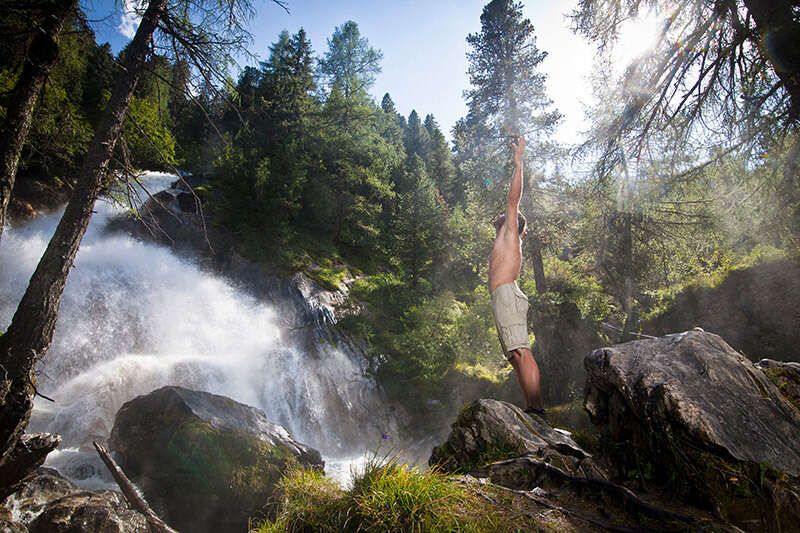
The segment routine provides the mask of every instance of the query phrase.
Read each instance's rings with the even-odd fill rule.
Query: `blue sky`
[[[468,86],[466,53],[468,49],[465,39],[468,34],[480,30],[480,13],[487,0],[394,0],[390,1],[346,0],[289,0],[289,15],[269,0],[255,0],[257,15],[249,27],[254,37],[250,51],[263,60],[267,55],[269,46],[283,28],[293,32],[304,27],[318,56],[326,51],[328,38],[336,26],[353,19],[373,46],[383,51],[382,70],[371,93],[379,100],[386,91],[391,94],[400,112],[407,114],[414,108],[422,115],[433,113],[448,136],[452,126],[466,111],[462,93]],[[558,140],[568,143],[579,142],[585,126],[582,107],[590,98],[586,79],[592,68],[594,48],[570,31],[566,15],[574,8],[575,1],[536,0],[525,2],[525,15],[530,18],[536,30],[539,48],[549,53],[541,68],[548,75],[547,92],[565,117],[556,134]],[[116,53],[129,39],[120,32],[124,2],[132,0],[84,0],[83,5],[90,17],[99,42],[110,42]],[[628,56],[639,46],[630,42],[620,47]],[[642,36],[637,33],[626,41],[641,41]],[[131,33],[133,26],[129,26],[126,32]]]

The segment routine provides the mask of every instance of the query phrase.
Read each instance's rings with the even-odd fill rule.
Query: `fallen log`
[[[143,514],[146,518],[151,530],[158,533],[178,533],[159,518],[146,501],[139,493],[134,486],[111,456],[104,446],[93,440],[94,446],[103,462],[107,466],[126,499],[131,507]]]

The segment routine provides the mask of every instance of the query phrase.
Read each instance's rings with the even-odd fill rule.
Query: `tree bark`
[[[21,152],[29,132],[36,102],[43,86],[57,60],[59,52],[59,41],[63,27],[77,6],[76,0],[55,0],[46,3],[43,7],[46,12],[42,22],[28,46],[22,71],[9,98],[6,118],[0,133],[0,239],[2,235],[7,211],[14,184]]]
[[[760,47],[762,53],[769,61],[774,71],[783,84],[791,98],[791,115],[794,120],[800,119],[800,25],[794,19],[792,2],[785,0],[745,0],[744,3],[748,11],[753,17],[758,35],[755,45]]]
[[[633,242],[632,221],[633,215],[628,211],[617,214],[622,217],[622,271],[621,304],[626,317],[623,326],[620,342],[625,342],[632,339],[630,333],[636,326],[637,318],[634,309],[634,303],[633,298],[635,286],[633,262]]]
[[[530,255],[534,276],[534,278],[537,294],[542,295],[547,291],[547,286],[542,255],[542,243],[538,236],[533,235],[529,238],[531,239],[530,250],[531,250]]]
[[[127,51],[122,70],[115,83],[111,98],[91,144],[69,202],[56,230],[30,281],[8,329],[0,339],[0,371],[4,372],[5,383],[0,383],[0,393],[5,392],[4,398],[0,398],[0,466],[15,446],[29,419],[35,392],[35,366],[50,346],[63,290],[82,238],[88,226],[96,199],[102,189],[114,148],[122,127],[124,117],[149,50],[150,41],[168,0],[150,0],[135,36]]]

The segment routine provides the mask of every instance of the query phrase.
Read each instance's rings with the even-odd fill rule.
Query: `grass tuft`
[[[452,477],[434,469],[423,470],[398,463],[392,460],[376,460],[369,461],[362,473],[356,477],[351,490],[345,491],[321,473],[297,468],[291,469],[279,483],[280,500],[277,519],[260,524],[252,533],[266,533],[311,531],[330,532],[368,532],[391,531],[426,532],[498,532],[519,530],[513,519],[491,506]]]

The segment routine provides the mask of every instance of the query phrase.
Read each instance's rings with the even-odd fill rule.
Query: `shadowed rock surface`
[[[48,503],[42,512],[29,526],[29,533],[75,533],[82,532],[105,533],[144,533],[149,531],[144,515],[129,508],[122,495],[114,491],[79,491]]]
[[[1,503],[12,493],[18,490],[22,485],[22,481],[29,477],[45,460],[47,455],[61,443],[61,436],[48,433],[27,433],[22,435],[18,443],[8,458],[0,468],[0,502]]]
[[[275,483],[289,466],[296,464],[317,468],[324,466],[319,452],[294,440],[284,428],[268,421],[262,411],[222,396],[176,387],[164,387],[125,403],[117,415],[109,443],[112,449],[119,454],[123,470],[142,490],[146,499],[156,513],[172,526],[181,531],[246,531],[248,518],[270,513],[264,506],[270,501]]]
[[[540,418],[526,414],[519,408],[508,403],[491,399],[478,399],[466,407],[453,425],[446,443],[433,449],[429,463],[450,472],[460,471],[469,472],[475,468],[500,459],[528,454],[542,461],[557,465],[564,470],[587,477],[604,477],[603,473],[593,462],[588,454],[576,444],[567,432],[554,429]]]
[[[765,374],[716,335],[700,331],[691,331],[650,340],[636,341],[594,351],[586,358],[587,380],[585,406],[594,423],[601,425],[620,451],[614,458],[622,470],[653,470],[653,476],[688,501],[714,510],[716,514],[746,529],[785,530],[800,523],[800,505],[796,490],[800,464],[800,421],[798,413]]]
[[[20,490],[10,496],[7,501],[7,507],[13,510],[15,514],[22,523],[29,524],[43,511],[48,503],[79,490],[74,484],[55,470],[47,467],[39,467],[34,476],[27,480]]]
[[[720,335],[734,348],[742,351],[754,361],[764,357],[785,361],[800,361],[800,308],[797,304],[800,300],[800,261],[787,259],[760,264],[749,268],[732,271],[718,286],[690,288],[677,295],[667,311],[643,324],[643,331],[653,335],[660,335],[687,330],[697,326]]]
[[[589,454],[574,442],[567,432],[553,428],[539,417],[527,415],[516,406],[492,399],[480,399],[467,406],[458,417],[446,442],[434,449],[429,462],[449,472],[468,473],[493,492],[502,489],[541,509],[530,517],[530,530],[542,529],[548,515],[579,531],[730,531],[729,527],[714,521],[708,515],[696,510],[674,510],[647,502],[626,488],[607,480],[606,475]],[[514,503],[515,510],[520,505],[518,501]]]
[[[6,503],[7,516],[0,516],[0,531],[7,532],[75,533],[84,532],[115,533],[149,532],[144,515],[130,508],[120,493],[108,490],[96,491],[82,491],[52,468],[41,467],[23,485],[21,489],[10,496]]]
[[[792,362],[781,362],[768,359],[763,359],[756,364],[778,388],[781,393],[788,400],[797,408],[800,414],[800,363]]]

